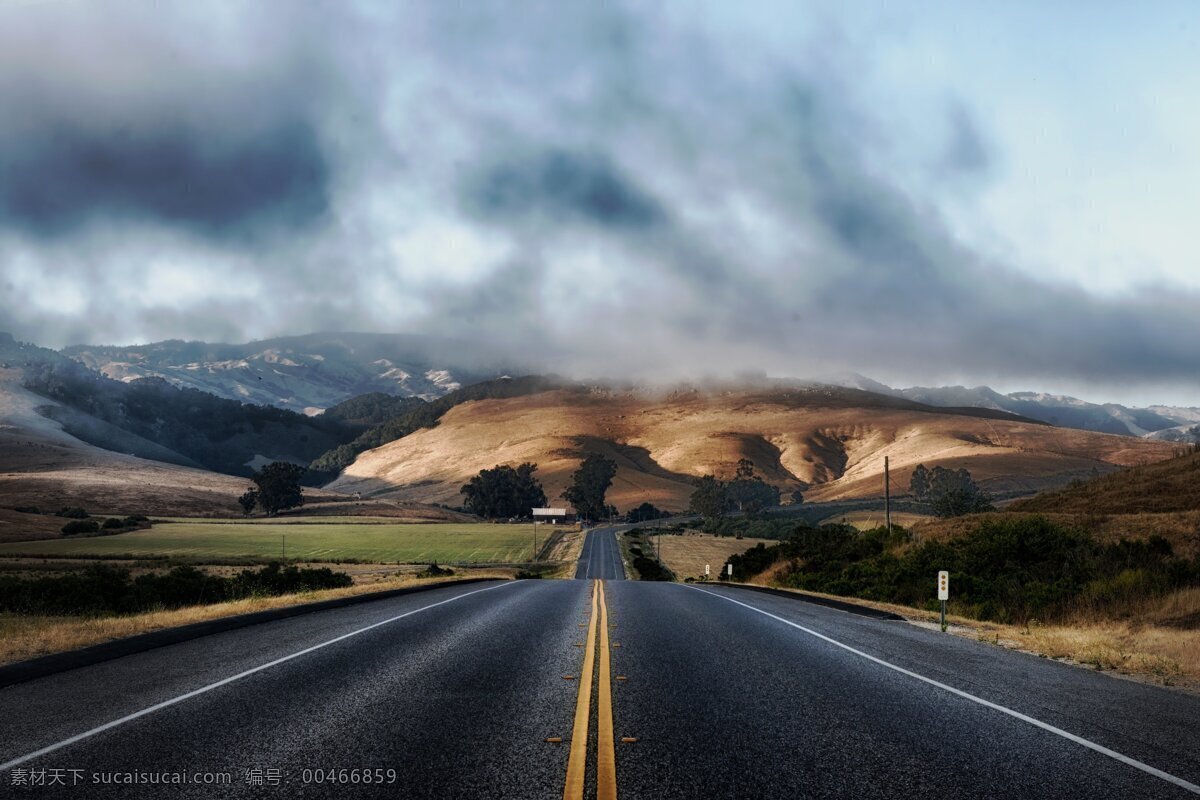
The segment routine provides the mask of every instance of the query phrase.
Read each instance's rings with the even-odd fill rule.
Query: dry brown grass
[[[948,615],[949,632],[955,635],[1097,669],[1107,670],[1148,682],[1200,691],[1200,630],[1193,621],[1191,628],[1179,628],[1179,620],[1200,619],[1200,588],[1189,588],[1144,602],[1135,619],[1121,620],[1105,619],[1091,612],[1081,612],[1063,623],[1047,625],[1032,622],[1027,626],[1001,624]],[[938,624],[938,613],[900,605],[849,598],[837,598],[898,614],[926,628]],[[769,578],[765,575],[754,583],[768,585]]]
[[[573,569],[580,556],[586,535],[582,529],[569,530],[560,528],[561,536],[547,554],[546,560],[552,562],[562,562],[568,564]]]
[[[848,524],[860,530],[869,530],[882,526],[885,518],[884,510],[857,510],[848,512],[834,514],[822,520],[817,524]],[[891,516],[892,524],[910,528],[918,524],[934,519],[929,515],[907,512],[893,512]]]
[[[459,570],[455,576],[443,578],[419,579],[412,573],[397,574],[359,582],[348,588],[308,592],[282,596],[253,598],[217,604],[117,617],[40,617],[0,615],[0,663],[10,663],[49,654],[71,650],[152,631],[236,615],[416,585],[432,585],[469,577],[511,578],[515,571],[506,569]]]
[[[762,543],[769,547],[778,543],[772,540],[748,538],[720,537],[700,533],[683,535],[658,535],[650,537],[659,547],[661,561],[681,580],[688,577],[698,578],[704,575],[705,564],[711,565],[712,578],[716,576],[730,556],[742,553]]]
[[[1090,479],[1061,489],[1018,501],[1013,506],[1014,510],[1106,514],[1157,513],[1200,510],[1200,452],[1184,451],[1180,456],[1160,462],[1136,466]]]
[[[890,457],[895,486],[906,487],[910,470],[919,463],[968,468],[984,487],[994,491],[1033,491],[1102,469],[1171,457],[1171,444],[1021,422],[876,405],[870,399],[793,391],[652,394],[595,390],[591,392],[553,391],[525,397],[468,402],[451,409],[436,425],[361,455],[330,488],[422,502],[458,503],[458,488],[471,476],[498,463],[536,462],[549,498],[560,496],[585,452],[600,452],[615,460],[619,468],[608,499],[623,510],[646,500],[666,509],[685,509],[693,477],[708,473],[731,477],[740,458],[751,458],[760,473],[783,490],[802,489],[812,501],[881,495],[883,458]]]

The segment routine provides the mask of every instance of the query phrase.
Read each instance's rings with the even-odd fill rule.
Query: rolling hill
[[[860,390],[815,386],[807,388],[720,390],[683,389],[668,393],[569,387],[520,397],[463,402],[447,411],[435,427],[423,429],[360,455],[328,488],[378,497],[458,504],[460,486],[481,469],[500,463],[536,462],[549,498],[558,498],[584,454],[598,452],[618,461],[618,472],[608,498],[622,510],[645,501],[673,510],[686,507],[693,477],[709,473],[730,477],[739,458],[749,458],[764,477],[788,494],[799,488],[809,501],[867,497],[881,495],[883,458],[891,457],[894,493],[905,493],[911,469],[918,463],[969,468],[982,487],[999,494],[1025,494],[1121,466],[1170,458],[1173,446],[1159,442],[1059,428],[994,410],[935,408],[901,398]]]
[[[1200,511],[1200,452],[1187,452],[1168,460],[1136,466],[1110,474],[1098,476],[1013,503],[1010,508],[1015,511],[1091,514],[1145,514]]]
[[[0,368],[0,505],[36,507],[51,511],[67,506],[82,506],[95,513],[161,513],[184,514],[233,513],[237,496],[245,489],[246,480],[181,465],[187,458],[84,415],[74,417],[77,424],[93,424],[110,438],[110,446],[127,446],[126,452],[116,452],[88,444],[64,431],[63,425],[38,411],[47,406],[58,409],[64,407],[21,387],[22,371],[12,367]],[[163,460],[154,460],[126,454],[136,449]]]

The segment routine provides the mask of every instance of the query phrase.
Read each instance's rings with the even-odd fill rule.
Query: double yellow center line
[[[597,733],[597,800],[616,800],[615,754],[611,686],[611,655],[607,606],[602,580],[593,581],[591,600],[591,611],[571,742],[563,800],[583,800],[585,784],[592,686],[597,654],[597,637],[599,640],[599,679]]]

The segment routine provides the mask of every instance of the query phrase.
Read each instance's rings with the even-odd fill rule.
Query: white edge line
[[[418,613],[476,594],[516,583],[506,582],[497,585],[471,591],[383,620],[263,664],[116,719],[37,750],[0,764],[0,771],[4,771],[114,728],[254,674],[379,627]]]
[[[898,666],[861,651],[808,628],[771,613],[721,594],[682,583],[685,588],[693,589],[720,599],[743,607],[783,623],[882,666],[1030,724],[1180,787],[1194,794],[1200,795],[1200,786],[1059,728],[1014,710]]]

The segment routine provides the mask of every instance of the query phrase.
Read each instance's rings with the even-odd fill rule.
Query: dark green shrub
[[[934,577],[940,569],[951,572],[951,606],[964,615],[1006,623],[1060,617],[1083,605],[1117,607],[1176,588],[1200,583],[1200,559],[1186,560],[1175,557],[1168,542],[1162,538],[1101,544],[1082,533],[1040,517],[1002,518],[984,520],[976,530],[950,542],[931,542],[905,549],[909,534],[898,528],[859,532],[848,526],[832,525],[797,529],[791,539],[773,548],[757,547],[730,559],[736,580],[745,580],[784,560],[792,563],[780,580],[797,588],[923,607],[936,606]]]
[[[61,531],[64,535],[75,535],[98,532],[100,528],[99,524],[93,520],[88,520],[73,520],[62,526]]]
[[[672,576],[670,572],[663,567],[657,560],[651,559],[644,556],[635,556],[632,562],[633,569],[637,572],[640,580],[647,581],[668,581],[672,580]]]
[[[0,576],[0,612],[59,615],[136,613],[156,609],[215,603],[252,596],[273,595],[350,586],[353,581],[344,573],[335,573],[327,568],[315,569],[281,568],[279,564],[272,564],[259,570],[245,570],[231,578],[210,575],[190,566],[177,567],[164,574],[144,574],[132,580],[128,571],[99,563],[79,572],[33,578]]]

